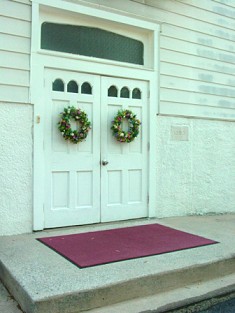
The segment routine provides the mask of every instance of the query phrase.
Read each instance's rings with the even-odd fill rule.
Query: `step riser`
[[[123,283],[92,290],[88,290],[84,292],[62,295],[55,298],[42,299],[42,300],[34,303],[25,291],[23,286],[19,285],[3,264],[0,264],[0,276],[4,283],[19,303],[24,311],[28,313],[43,313],[47,312],[54,313],[76,313],[94,308],[101,307],[133,299],[152,295],[180,288],[197,283],[202,282],[234,273],[235,271],[235,258],[229,258],[229,259],[218,261],[214,263],[199,265],[176,271],[170,271],[156,275],[152,275],[136,279]]]
[[[2,263],[0,260],[0,278],[7,289],[14,298],[19,304],[22,309],[27,313],[29,312],[33,312],[35,306],[32,301],[28,294],[25,292],[24,287],[19,284],[13,276]]]

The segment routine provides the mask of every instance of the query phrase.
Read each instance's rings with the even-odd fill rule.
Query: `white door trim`
[[[34,177],[33,210],[33,230],[42,230],[44,227],[44,211],[43,207],[44,191],[44,149],[43,145],[44,111],[43,109],[44,103],[42,92],[44,88],[44,74],[45,68],[54,68],[60,70],[68,70],[101,75],[102,76],[113,76],[122,78],[126,78],[144,80],[148,82],[150,87],[149,100],[149,115],[151,118],[149,121],[149,140],[150,144],[149,149],[149,208],[148,217],[155,217],[157,212],[156,195],[156,146],[156,116],[158,112],[159,103],[158,84],[159,80],[158,61],[154,61],[154,67],[152,70],[128,65],[120,64],[116,62],[95,61],[91,67],[91,62],[87,58],[73,57],[63,54],[55,56],[53,53],[41,53],[38,49],[40,36],[39,9],[39,4],[34,2],[33,5],[32,42],[31,57],[31,79],[30,88],[31,102],[34,106],[34,115],[33,119],[34,131],[34,164],[33,173]],[[123,23],[130,25],[133,23],[143,24],[143,28],[150,29],[150,25],[154,35],[154,60],[158,60],[158,37],[159,25],[145,22],[117,14],[115,14],[115,18],[121,19]],[[100,14],[101,10],[95,10],[91,15],[95,13]],[[49,2],[40,0],[39,3]],[[57,1],[49,1],[52,3],[57,3]],[[110,19],[113,15],[108,14]],[[86,8],[88,13],[91,10]]]

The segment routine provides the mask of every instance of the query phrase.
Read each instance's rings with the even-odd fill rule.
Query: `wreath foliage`
[[[117,114],[112,122],[112,126],[111,128],[113,132],[113,134],[117,141],[130,143],[131,142],[138,136],[139,132],[139,127],[141,124],[140,120],[136,118],[136,116],[132,111],[128,110],[119,110]],[[128,121],[128,131],[126,131],[122,130],[122,123],[123,119],[127,119]]]
[[[73,106],[65,108],[64,107],[64,111],[60,113],[61,118],[59,122],[58,123],[58,128],[65,140],[68,140],[73,143],[76,144],[85,140],[91,127],[91,122],[89,121],[86,113],[80,109],[78,109]],[[80,129],[78,130],[72,130],[71,127],[70,120],[73,119],[80,124]]]

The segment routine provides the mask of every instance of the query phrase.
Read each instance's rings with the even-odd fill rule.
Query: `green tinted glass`
[[[50,23],[46,22],[42,24],[41,41],[41,48],[43,49],[64,52],[99,58],[143,65],[144,46],[142,42],[131,38],[97,28]]]

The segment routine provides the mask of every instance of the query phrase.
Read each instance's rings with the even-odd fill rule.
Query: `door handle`
[[[105,166],[109,163],[107,160],[102,160],[102,165]]]

